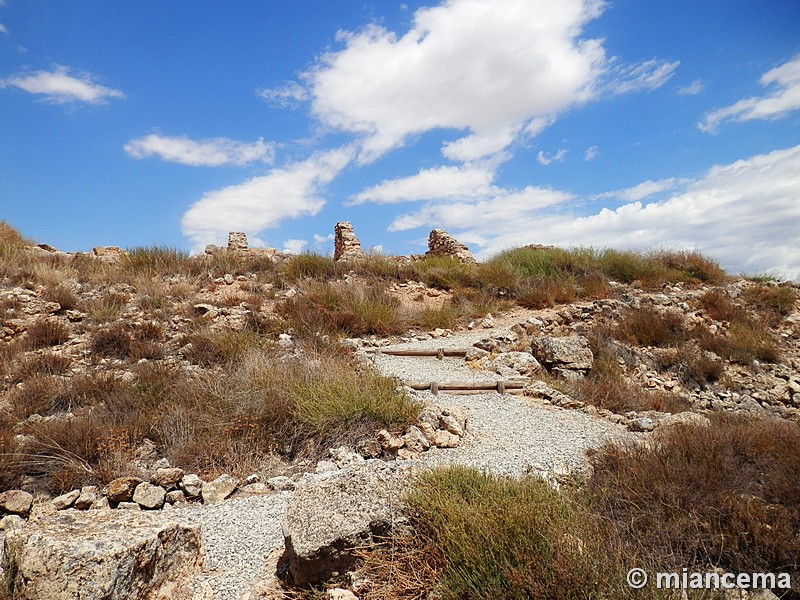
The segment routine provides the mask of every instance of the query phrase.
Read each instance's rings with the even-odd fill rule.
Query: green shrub
[[[180,274],[187,274],[196,275],[201,272],[196,262],[192,260],[187,252],[165,246],[150,246],[148,247],[134,247],[121,257],[119,265],[121,270],[128,273],[143,275],[150,277],[159,277]]]
[[[405,328],[405,323],[400,310],[400,300],[387,294],[381,286],[349,285],[345,283],[329,282],[321,283],[315,282],[304,287],[298,295],[283,302],[278,308],[279,312],[301,333],[317,332],[342,333],[352,336],[368,334],[386,335],[402,332]]]
[[[409,495],[414,532],[399,542],[407,547],[411,539],[422,556],[415,561],[435,580],[417,582],[414,596],[392,587],[405,585],[415,574],[403,572],[414,552],[395,553],[394,543],[383,553],[367,559],[366,573],[388,571],[386,561],[392,561],[389,577],[377,582],[368,597],[428,597],[429,593],[446,600],[459,598],[554,599],[604,597],[627,598],[621,548],[595,517],[568,492],[560,493],[538,478],[513,479],[497,477],[467,467],[455,466],[435,470],[419,477]]]
[[[474,287],[478,283],[478,265],[464,263],[453,257],[443,256],[426,256],[412,264],[413,271],[416,279],[430,286],[448,290],[464,287]]]
[[[281,275],[286,281],[297,282],[308,278],[320,280],[331,279],[335,277],[339,274],[340,269],[330,256],[326,256],[310,253],[305,253],[292,256],[286,259],[281,266]]]

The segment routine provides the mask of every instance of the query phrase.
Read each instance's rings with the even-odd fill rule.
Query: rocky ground
[[[670,347],[613,339],[615,374],[638,390],[682,399],[681,410],[667,410],[659,404],[612,411],[581,395],[581,384],[600,368],[590,335],[625,318],[627,311],[645,308],[656,314],[679,314],[685,330],[729,333],[732,323],[714,314],[706,300],[712,290],[735,302],[745,299],[753,288],[778,289],[778,284],[737,279],[720,286],[674,284],[655,291],[617,284],[611,297],[535,310],[516,307],[504,314],[485,315],[460,327],[381,337],[371,336],[345,340],[360,365],[393,377],[426,406],[417,423],[403,431],[381,431],[355,446],[332,449],[329,458],[280,476],[222,477],[209,481],[175,467],[145,447],[135,476],[118,478],[103,487],[86,486],[52,499],[33,488],[0,493],[0,521],[6,558],[0,562],[0,575],[32,581],[27,597],[44,596],[78,574],[105,587],[85,597],[127,598],[148,586],[136,569],[116,569],[113,565],[134,559],[158,576],[184,583],[163,588],[164,597],[216,600],[284,597],[276,572],[297,584],[317,583],[354,566],[352,548],[363,546],[404,520],[398,502],[413,470],[443,464],[464,464],[510,476],[537,475],[557,483],[584,468],[587,449],[612,441],[645,439],[654,430],[679,422],[702,420],[711,411],[765,414],[800,420],[800,310],[796,301],[770,322],[770,335],[780,352],[775,360],[733,360],[696,351],[715,366],[713,377],[687,376],[688,363],[669,356]],[[144,304],[146,284],[114,283],[98,287],[74,286],[74,307],[66,308],[52,299],[52,286],[19,283],[0,286],[3,312],[0,345],[20,338],[44,317],[62,323],[69,332],[67,340],[14,358],[20,363],[48,352],[70,360],[71,377],[99,366],[121,378],[130,377],[131,360],[96,356],[96,335],[88,323],[104,310],[137,329],[145,329],[153,314]],[[194,290],[180,277],[157,284],[184,295],[183,311],[162,320],[154,360],[144,348],[140,361],[157,360],[199,370],[191,360],[191,334],[200,319],[216,330],[239,329],[255,314],[269,321],[275,301],[297,295],[296,287],[269,288],[254,276],[225,274]],[[408,304],[422,302],[441,307],[449,293],[417,282],[394,283],[390,290]],[[345,227],[341,254],[349,259],[361,250]],[[7,410],[16,384],[10,374],[0,398],[0,408]],[[291,332],[278,332],[276,340],[292,353],[294,343]],[[358,594],[358,580],[347,591],[330,592],[332,598]],[[271,300],[257,303],[251,298],[256,289]],[[31,414],[27,420],[69,419]],[[444,390],[444,383],[477,389]],[[82,571],[88,562],[98,565],[94,572]],[[681,351],[696,352],[690,339]]]

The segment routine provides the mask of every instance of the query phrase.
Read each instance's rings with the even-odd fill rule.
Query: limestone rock
[[[410,450],[416,452],[425,452],[430,448],[431,444],[427,438],[417,426],[410,426],[402,437],[406,447]]]
[[[143,508],[150,510],[159,509],[164,506],[166,492],[163,487],[144,482],[136,487],[133,496],[133,501]]]
[[[14,578],[10,581],[12,597],[25,600],[42,599],[126,600],[132,598],[152,598],[169,591],[169,585],[187,585],[189,578],[199,572],[202,562],[200,526],[160,515],[113,511],[103,512],[98,511],[80,512],[69,511],[56,513],[8,534],[5,543],[4,568]]]
[[[356,563],[356,550],[374,545],[377,537],[384,536],[394,524],[403,520],[399,504],[411,468],[408,463],[388,463],[378,460],[368,460],[337,471],[307,479],[299,483],[283,518],[282,525],[285,541],[285,551],[281,561],[281,576],[296,585],[307,586],[323,582],[334,572],[344,573]]]
[[[76,489],[59,496],[51,500],[51,504],[55,510],[63,510],[72,506],[80,495],[81,491]]]
[[[335,225],[334,236],[334,261],[347,260],[364,257],[360,242],[353,230],[351,223],[347,222],[339,222]]]
[[[636,418],[630,421],[628,427],[629,430],[635,432],[649,432],[654,430],[655,424],[651,418],[645,417],[639,417],[641,418]]]
[[[365,458],[377,458],[381,456],[382,452],[381,444],[376,438],[372,437],[373,438],[368,438],[358,443],[357,448],[360,454]]]
[[[238,481],[228,474],[224,474],[211,482],[203,483],[201,494],[205,504],[216,504],[223,501],[226,498],[237,488]]]
[[[111,502],[127,502],[131,501],[135,489],[142,481],[139,477],[126,476],[112,480],[107,486],[106,491],[106,495]]]
[[[175,488],[179,483],[185,474],[182,468],[160,468],[155,470],[155,471],[151,477],[151,482],[156,485],[163,487],[166,491]]]
[[[467,246],[458,241],[442,229],[434,229],[429,233],[428,245],[429,249],[426,254],[430,256],[449,256],[465,263],[474,263],[475,260]]]
[[[13,530],[18,529],[24,526],[26,522],[23,518],[18,515],[13,514],[9,514],[0,518],[0,531],[9,531]],[[1,569],[0,573],[2,573]]]
[[[384,429],[379,431],[376,435],[376,437],[383,450],[396,450],[404,446],[404,442],[402,438],[394,435]]]
[[[286,476],[277,476],[268,479],[266,483],[272,490],[277,491],[291,491],[295,489],[295,485],[294,481],[290,478]]]
[[[74,508],[81,510],[88,510],[98,498],[98,490],[96,486],[85,486],[80,490],[80,494],[74,503]]]
[[[538,361],[551,369],[555,367],[563,369],[578,370],[588,370],[592,368],[594,358],[587,339],[582,336],[572,336],[558,337],[544,336],[533,339],[532,346],[533,354]]]
[[[127,252],[116,246],[102,246],[93,248],[93,255],[98,258],[110,261],[115,261],[119,260],[125,256]]]
[[[0,494],[0,514],[13,514],[25,517],[29,515],[32,506],[33,498],[31,494],[22,490],[8,490]]]
[[[458,446],[460,442],[460,437],[457,435],[445,430],[436,430],[433,436],[432,444],[439,448],[454,448]]]
[[[705,427],[710,427],[711,423],[710,419],[703,415],[691,412],[683,412],[679,413],[671,414],[660,419],[659,424],[660,427],[668,427],[678,425],[683,425]]]
[[[179,488],[183,491],[188,498],[195,498],[200,496],[203,486],[203,482],[197,474],[185,474],[179,484]]]
[[[450,433],[459,437],[463,437],[464,433],[464,430],[461,424],[454,416],[450,415],[445,415],[443,414],[440,418],[440,425],[442,429]]]
[[[527,352],[512,351],[502,353],[491,360],[487,360],[485,364],[486,368],[503,376],[512,378],[523,376],[527,376],[541,369],[541,365],[532,354]]]

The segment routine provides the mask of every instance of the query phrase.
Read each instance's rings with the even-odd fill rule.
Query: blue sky
[[[308,0],[288,2],[0,0],[0,217],[34,239],[71,251],[102,245],[137,246],[163,244],[197,251],[208,243],[224,243],[228,231],[246,231],[252,243],[295,251],[331,252],[333,226],[339,220],[351,220],[363,244],[396,255],[423,252],[429,229],[446,228],[482,258],[512,246],[534,243],[572,246],[699,249],[733,272],[770,272],[800,280],[800,4],[795,0],[672,0],[667,3],[644,0],[453,0],[441,3]]]

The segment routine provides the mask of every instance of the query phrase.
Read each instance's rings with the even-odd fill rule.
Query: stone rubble
[[[476,262],[468,247],[451,236],[444,229],[433,229],[429,235],[427,256],[441,256],[452,257],[464,263],[474,263]]]

